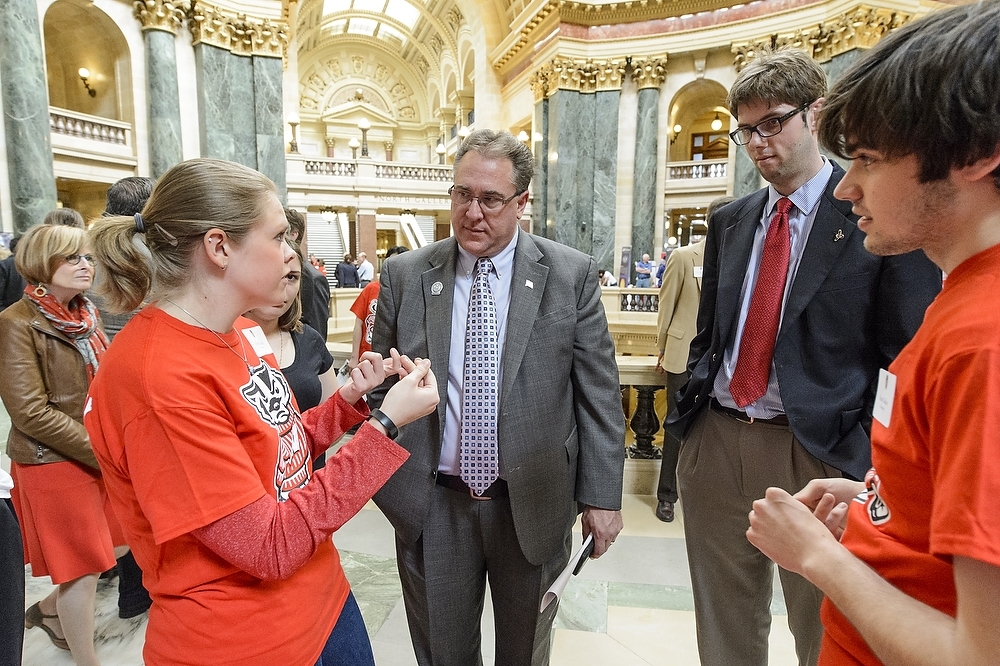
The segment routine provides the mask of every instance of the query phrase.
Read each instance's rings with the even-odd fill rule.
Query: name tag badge
[[[874,403],[873,414],[874,419],[887,428],[890,426],[890,422],[896,386],[897,376],[884,369],[880,369],[879,374],[878,387]]]
[[[259,358],[273,353],[265,334],[260,326],[255,326],[250,328],[242,329],[242,332]]]
[[[701,266],[697,266],[693,267],[693,273],[695,278],[702,278],[703,276],[703,267]]]

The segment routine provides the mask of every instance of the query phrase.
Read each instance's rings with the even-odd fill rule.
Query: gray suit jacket
[[[618,371],[592,259],[572,248],[520,231],[515,252],[511,295],[502,361],[498,442],[501,474],[509,485],[511,509],[520,547],[528,561],[539,566],[562,549],[582,504],[617,510],[621,502],[624,455],[624,417],[621,406]],[[401,428],[398,442],[410,452],[410,458],[374,498],[405,543],[413,543],[420,535],[436,480],[446,408],[453,297],[458,247],[453,237],[395,257],[383,266],[372,349],[385,355],[392,346],[410,357],[430,358],[442,399],[435,413]],[[373,407],[379,405],[392,382],[387,382],[371,395]]]

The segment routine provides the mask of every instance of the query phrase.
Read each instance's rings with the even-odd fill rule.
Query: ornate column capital
[[[189,5],[187,0],[180,0],[176,3],[169,0],[134,0],[133,5],[133,16],[140,22],[142,31],[151,30],[162,30],[175,35],[183,20],[185,8]]]
[[[639,89],[650,88],[659,88],[665,81],[666,75],[667,55],[659,57],[632,58],[632,65],[631,78],[637,85]]]
[[[734,65],[737,71],[741,71],[756,55],[761,46],[768,45],[778,48],[786,46],[802,49],[818,62],[827,62],[839,54],[858,48],[870,49],[889,32],[915,19],[913,14],[859,4],[852,9],[821,23],[794,32],[760,36],[746,42],[733,43]]]
[[[557,90],[570,90],[583,93],[591,93],[608,90],[620,90],[625,70],[625,61],[615,59],[605,60],[578,60],[556,57],[533,74],[530,81],[536,102],[551,95]]]
[[[187,12],[188,23],[193,39],[193,44],[206,43],[225,49],[237,55],[283,57],[288,41],[288,27],[283,23],[272,21],[268,18],[258,19],[241,14],[231,14],[206,3],[196,1]]]

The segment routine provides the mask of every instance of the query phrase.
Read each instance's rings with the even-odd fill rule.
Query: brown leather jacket
[[[0,382],[0,396],[10,416],[12,424],[7,441],[7,455],[15,462],[22,464],[40,464],[70,459],[99,470],[99,466],[91,448],[88,434],[81,422],[89,383],[83,358],[69,338],[56,330],[26,296],[0,313],[0,370],[4,378]]]

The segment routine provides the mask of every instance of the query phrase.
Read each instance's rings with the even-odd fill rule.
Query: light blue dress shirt
[[[743,409],[752,418],[769,419],[784,413],[773,358],[767,389],[762,397],[743,408],[738,408],[732,397],[729,388],[735,369],[744,327],[760,266],[766,232],[772,218],[776,212],[777,201],[783,197],[769,184],[767,202],[755,233],[753,246],[741,292],[740,300],[741,304],[735,338],[725,349],[723,364],[715,379],[713,395],[722,405],[736,409]],[[832,164],[823,157],[823,166],[814,176],[788,197],[793,204],[789,214],[790,245],[789,264],[782,304],[782,317],[818,208],[819,203],[826,189],[833,170]]]
[[[446,474],[460,475],[460,454],[466,331],[473,274],[478,258],[459,246],[454,289],[446,410],[441,453],[438,470]],[[507,320],[509,308],[514,257],[519,231],[518,229],[511,242],[495,256],[489,257],[495,267],[488,280],[495,300],[498,323],[498,341],[502,366]],[[501,476],[503,476],[502,460],[498,460]],[[502,368],[498,383],[502,380]]]

